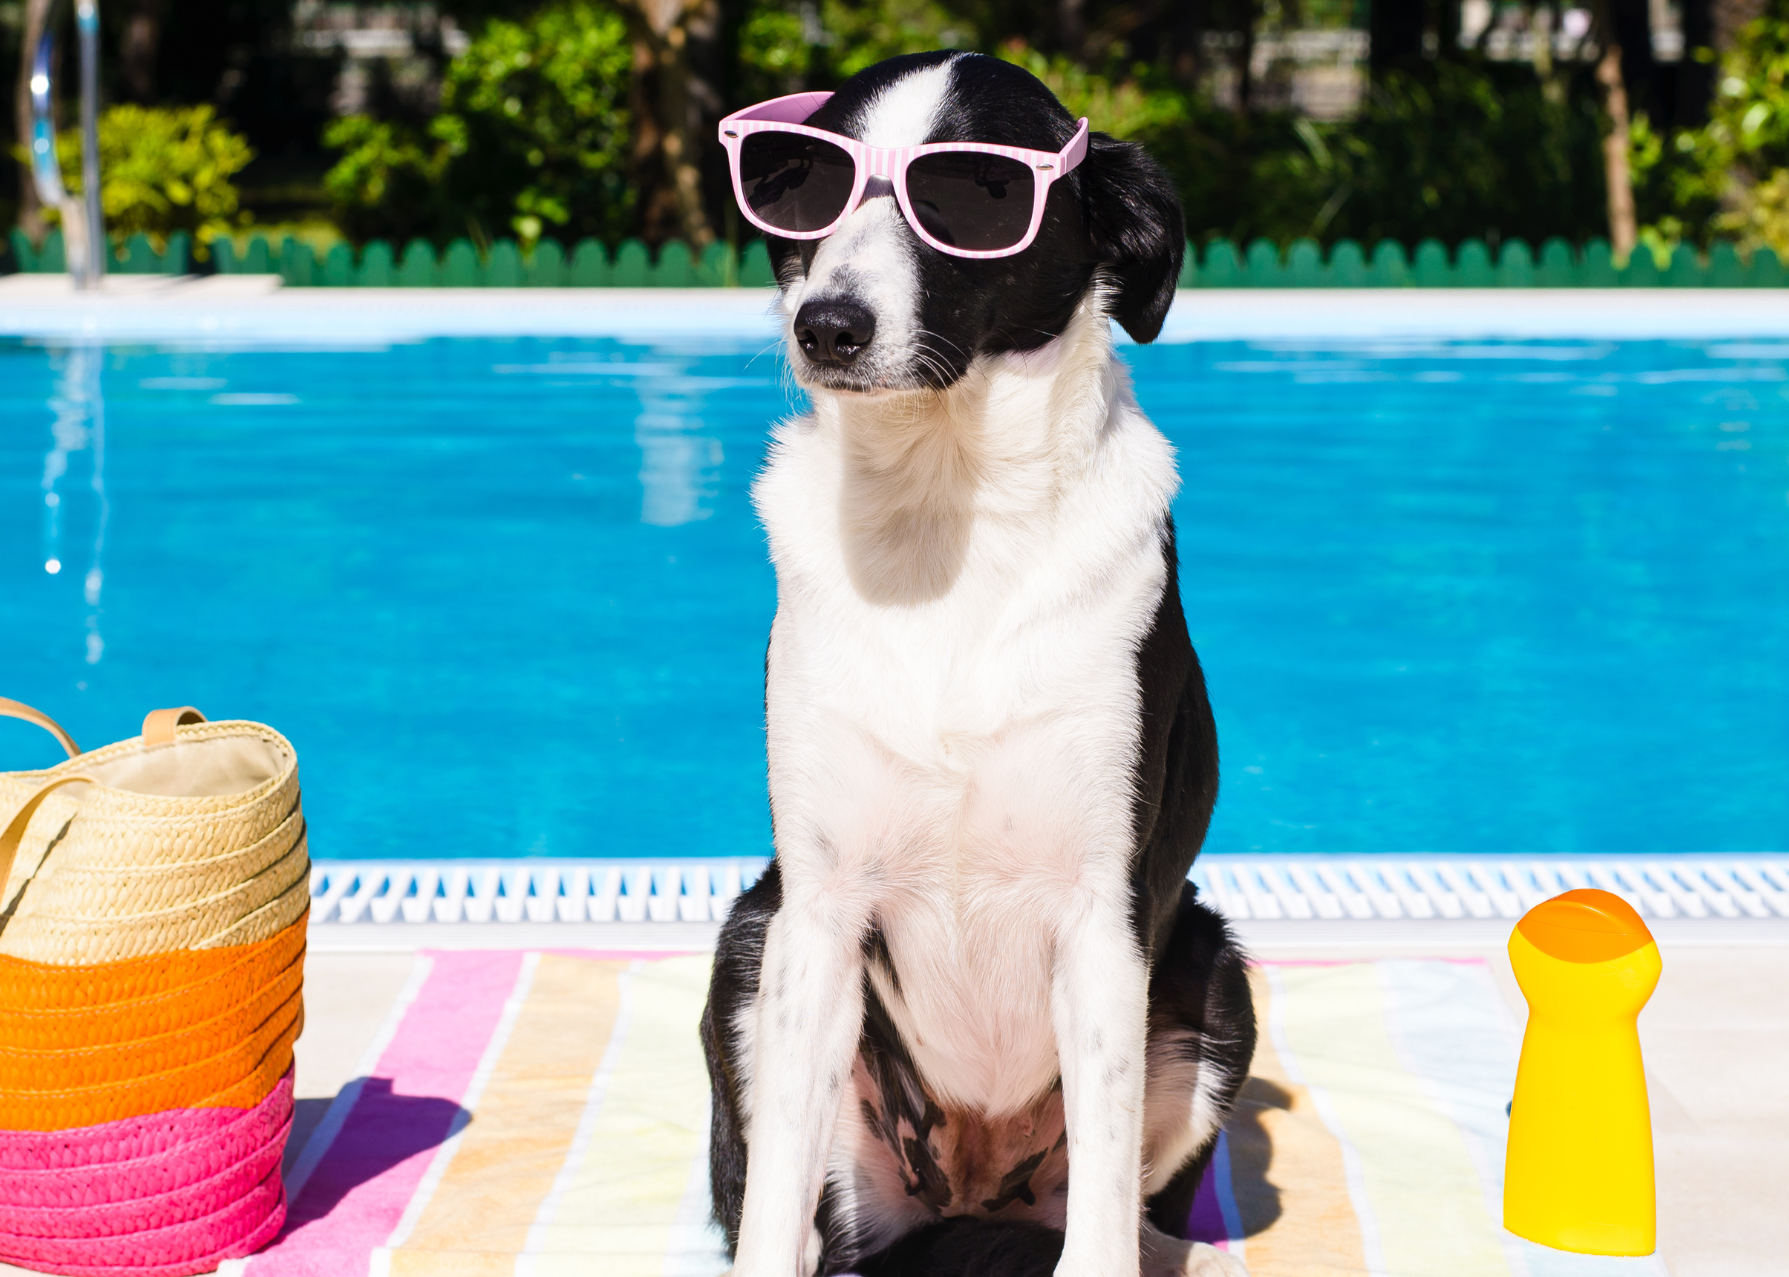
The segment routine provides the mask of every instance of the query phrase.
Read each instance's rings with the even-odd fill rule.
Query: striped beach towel
[[[223,1270],[258,1277],[341,1277],[345,1274],[713,1277],[728,1266],[710,1217],[706,1178],[708,1086],[696,1036],[710,958],[580,953],[444,952],[424,955],[368,1058],[377,1064],[338,1097],[291,1168],[287,1227],[266,1251]],[[1189,1235],[1229,1247],[1260,1277],[1636,1277],[1665,1271],[1655,1260],[1587,1257],[1546,1250],[1500,1228],[1503,1152],[1519,1037],[1486,967],[1475,962],[1407,961],[1260,965],[1251,975],[1263,1032],[1250,1079],[1188,1220]]]

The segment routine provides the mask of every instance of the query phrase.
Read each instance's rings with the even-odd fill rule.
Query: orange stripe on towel
[[[1348,1195],[1341,1147],[1316,1111],[1308,1089],[1292,1080],[1276,1049],[1271,1031],[1272,991],[1262,971],[1250,971],[1250,986],[1261,1031],[1251,1069],[1227,1127],[1234,1193],[1245,1236],[1245,1260],[1253,1277],[1355,1277],[1367,1271],[1359,1222]]]
[[[620,1002],[619,976],[628,963],[549,955],[541,957],[527,998],[462,1142],[409,1237],[390,1255],[392,1277],[511,1277],[540,1210],[562,1170],[591,1099],[591,1086],[614,1031]]]

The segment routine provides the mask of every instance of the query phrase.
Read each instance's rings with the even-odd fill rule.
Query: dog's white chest
[[[927,1084],[947,1100],[995,1114],[1017,1112],[1055,1082],[1058,1054],[1050,1015],[1054,938],[1079,909],[1128,894],[1138,697],[1134,653],[1159,601],[1164,571],[1157,540],[1141,536],[1103,556],[1090,580],[1062,579],[1080,564],[1043,565],[1032,575],[999,571],[998,546],[971,560],[946,596],[917,607],[876,606],[851,589],[843,571],[830,583],[784,577],[767,671],[770,780],[785,882],[812,882],[874,897],[864,902],[887,946],[887,966],[872,965],[872,978]]]

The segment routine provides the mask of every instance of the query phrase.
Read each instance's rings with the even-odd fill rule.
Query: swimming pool
[[[276,348],[162,343],[100,347],[0,343],[0,691],[55,713],[89,747],[132,734],[146,708],[180,703],[275,724],[300,748],[314,855],[339,858],[760,855],[769,849],[762,760],[761,667],[775,589],[746,494],[770,420],[792,406],[775,357],[754,341],[694,336],[638,346],[611,339],[450,339]],[[1142,402],[1180,450],[1184,487],[1177,503],[1185,603],[1219,719],[1224,787],[1208,845],[1213,851],[1618,855],[1789,849],[1789,344],[1754,342],[1314,340],[1126,347]],[[0,768],[48,764],[55,747],[24,725],[0,721]]]

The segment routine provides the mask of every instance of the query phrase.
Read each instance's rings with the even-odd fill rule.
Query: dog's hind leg
[[[738,898],[720,932],[708,997],[699,1029],[712,1087],[710,1169],[714,1218],[726,1236],[729,1256],[737,1245],[747,1166],[747,1102],[751,1076],[752,1013],[757,1001],[766,932],[782,898],[780,868],[773,860],[756,884]]]
[[[781,871],[774,859],[757,883],[737,899],[719,935],[708,999],[699,1028],[712,1088],[710,1162],[713,1217],[724,1233],[729,1258],[737,1252],[747,1176],[749,1113],[757,1008],[767,934],[782,901]],[[825,1229],[817,1223],[810,1227],[800,1263],[801,1272],[811,1273],[819,1269]],[[828,1213],[828,1204],[823,1202],[818,1213],[823,1222]]]
[[[749,1037],[750,1075],[744,1088],[747,1166],[734,1255],[736,1277],[811,1277],[822,1255],[815,1223],[834,1127],[851,1073],[863,1017],[861,942],[869,927],[867,894],[848,870],[829,865],[823,872],[792,873],[781,845],[782,898],[765,931],[755,1006],[742,1007],[735,1025]]]
[[[1246,959],[1219,915],[1196,901],[1191,883],[1184,885],[1175,925],[1151,975],[1147,1077],[1145,1093],[1144,1194],[1147,1200],[1144,1273],[1220,1274],[1244,1272],[1239,1262],[1216,1248],[1177,1241],[1187,1221],[1194,1196],[1212,1158],[1219,1133],[1246,1075],[1255,1047],[1256,1026],[1246,974]],[[1152,1245],[1158,1258],[1153,1265],[1149,1258]]]

